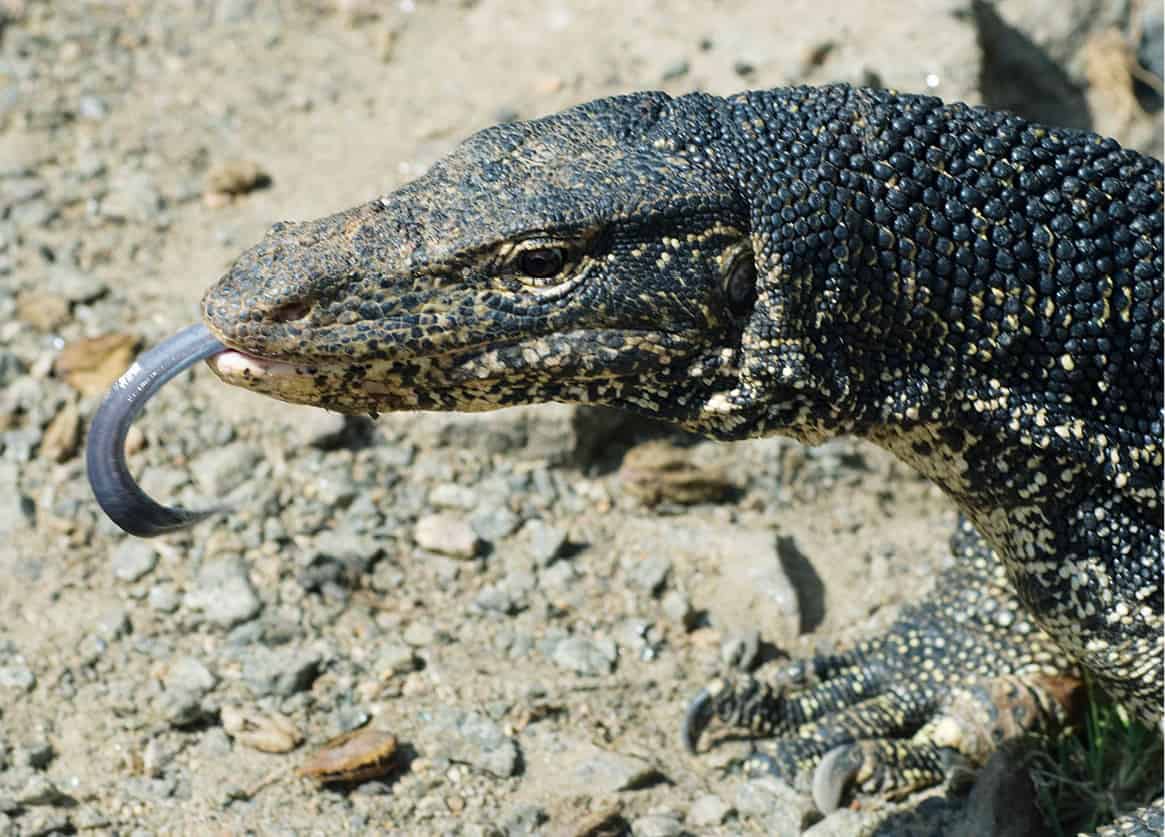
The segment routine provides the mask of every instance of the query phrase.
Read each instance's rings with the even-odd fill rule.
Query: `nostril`
[[[281,323],[299,320],[305,317],[309,313],[311,305],[303,301],[296,301],[287,303],[277,306],[270,311],[269,316],[270,320]]]

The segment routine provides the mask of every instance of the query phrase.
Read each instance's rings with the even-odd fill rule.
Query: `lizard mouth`
[[[215,373],[222,379],[230,383],[282,378],[299,374],[300,367],[286,361],[266,358],[236,349],[229,348],[209,358],[207,362]]]
[[[635,400],[638,379],[657,376],[686,378],[693,375],[695,356],[707,356],[708,347],[697,346],[690,335],[630,330],[579,330],[532,340],[484,343],[426,356],[397,358],[368,357],[305,359],[262,355],[229,346],[206,362],[223,382],[293,403],[307,404],[345,413],[375,413],[408,410],[480,411],[535,401],[584,401]],[[707,375],[724,365],[722,361],[706,360]]]

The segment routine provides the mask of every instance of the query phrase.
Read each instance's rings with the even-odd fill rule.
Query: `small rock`
[[[540,520],[534,519],[529,521],[524,525],[519,533],[519,537],[524,543],[525,550],[541,567],[549,566],[560,554],[566,542],[567,536],[564,530],[547,524]]]
[[[115,333],[93,338],[84,338],[73,341],[65,345],[54,361],[54,372],[84,395],[91,396],[103,394],[129,367],[134,357],[139,341],[134,335]]]
[[[409,624],[402,633],[402,639],[411,646],[416,647],[424,647],[432,644],[436,639],[436,631],[429,625],[423,622],[415,621]]]
[[[180,606],[181,600],[173,585],[166,585],[155,585],[148,591],[147,602],[151,608],[161,613],[172,613]]]
[[[510,591],[501,585],[489,585],[482,589],[474,598],[474,606],[479,610],[507,615],[515,614],[519,609]]]
[[[19,356],[12,352],[5,349],[0,348],[0,387],[6,388],[18,377],[24,374],[25,370],[24,365]]]
[[[101,212],[104,216],[113,220],[144,224],[156,223],[164,206],[162,197],[151,177],[146,172],[132,172],[113,181],[109,190],[101,204]]]
[[[696,799],[689,808],[686,820],[689,825],[698,828],[705,828],[717,826],[723,823],[733,811],[733,807],[714,794],[706,794]]]
[[[158,558],[156,550],[147,542],[136,539],[128,539],[121,542],[112,552],[110,563],[114,577],[123,582],[136,582],[153,570],[157,563]]]
[[[561,667],[585,675],[596,676],[610,673],[614,668],[617,657],[617,647],[614,641],[610,639],[590,640],[582,637],[572,636],[562,640],[555,645],[552,656],[552,661]]]
[[[480,545],[477,535],[467,521],[459,516],[443,512],[425,515],[418,520],[414,532],[414,539],[421,548],[458,558],[466,559],[473,558],[477,553]]]
[[[213,690],[217,684],[218,679],[202,662],[195,658],[187,656],[177,659],[170,667],[164,677],[164,685],[166,689],[195,693],[201,697]]]
[[[7,534],[29,525],[33,518],[35,510],[33,502],[19,491],[19,466],[14,463],[0,462],[0,534]]]
[[[652,595],[658,595],[663,588],[672,569],[672,562],[670,558],[664,555],[650,555],[632,563],[629,569],[629,579],[632,585]]]
[[[493,507],[476,512],[470,519],[470,524],[474,531],[482,540],[492,543],[498,541],[514,532],[521,523],[521,519],[516,513],[505,507]]]
[[[36,678],[33,672],[24,663],[20,657],[16,660],[0,665],[0,689],[10,689],[16,691],[31,692],[36,684]]]
[[[676,816],[657,814],[650,814],[633,820],[631,827],[634,837],[676,837],[684,833],[683,823]]]
[[[697,620],[698,614],[685,594],[677,590],[671,590],[666,593],[661,602],[661,609],[670,621],[689,631],[695,627]]]
[[[594,752],[574,766],[572,772],[573,778],[581,786],[587,788],[589,793],[598,794],[640,789],[659,780],[661,775],[658,769],[648,761],[637,756],[594,748]]]
[[[245,160],[229,160],[218,163],[211,167],[206,176],[205,191],[207,195],[239,196],[270,185],[271,181],[270,177],[256,162]]]
[[[219,627],[229,628],[254,618],[262,609],[262,602],[251,584],[245,563],[240,558],[229,558],[204,564],[198,576],[196,588],[185,596],[184,603],[187,608],[201,612],[206,621]]]
[[[418,666],[418,661],[414,652],[407,644],[389,641],[380,645],[374,663],[369,667],[381,680],[386,680],[394,676],[411,672],[416,670]]]
[[[562,561],[553,564],[541,572],[539,578],[541,587],[546,590],[564,590],[569,587],[579,574],[577,569],[572,562]]]
[[[21,806],[47,806],[56,805],[68,801],[68,796],[58,789],[47,777],[40,773],[34,773],[15,795],[15,801]]]
[[[39,331],[47,333],[56,331],[70,320],[70,306],[67,300],[58,295],[36,290],[28,290],[18,294],[16,300],[16,317]]]
[[[711,623],[727,634],[758,628],[765,639],[783,646],[793,641],[801,633],[802,611],[797,590],[786,571],[778,539],[770,530],[735,527],[730,538],[717,537],[709,530],[706,536],[712,541],[701,555],[701,565],[709,569],[691,591],[692,597],[699,607],[707,610]],[[688,548],[696,547],[702,538],[703,531],[693,528]]]
[[[774,777],[765,776],[742,783],[738,788],[735,800],[735,808],[742,813],[765,819],[770,834],[776,837],[797,837],[820,817],[809,795],[800,793]]]
[[[82,95],[78,102],[77,113],[81,118],[92,121],[99,121],[107,117],[110,111],[108,103],[101,97],[94,95]]]
[[[272,695],[285,698],[310,688],[317,676],[322,662],[322,656],[317,651],[288,648],[273,650],[261,646],[245,659],[243,670],[243,680],[257,699]]]
[[[524,837],[541,833],[538,828],[549,821],[549,817],[544,809],[535,805],[520,805],[505,816],[501,824],[504,834],[508,837]]]
[[[156,711],[174,727],[183,727],[200,722],[207,716],[207,711],[203,704],[203,698],[217,686],[217,678],[199,661],[191,657],[183,657],[176,661],[165,675],[163,690],[156,703]]]
[[[466,764],[501,778],[512,776],[518,770],[519,758],[517,745],[513,739],[505,735],[499,725],[483,715],[441,707],[434,713],[434,717],[422,730],[418,740],[419,749],[430,759],[442,758]]]
[[[725,666],[734,668],[741,671],[751,671],[756,664],[760,650],[760,634],[756,629],[746,630],[732,633],[724,639],[720,647],[720,660]]]
[[[79,447],[81,424],[79,410],[76,402],[68,401],[50,422],[41,440],[40,449],[41,455],[53,462],[62,463],[73,457]]]
[[[871,828],[879,820],[879,815],[866,810],[856,810],[849,808],[842,808],[828,814],[823,819],[801,833],[800,837],[851,837],[858,834],[869,834]],[[944,825],[934,829],[931,823],[922,824],[918,821],[926,816],[919,817],[916,811],[895,818],[896,825],[902,820],[908,820],[901,825],[901,834],[938,835],[945,837],[950,833]],[[988,834],[992,832],[975,832],[976,837]],[[1032,832],[1030,837],[1036,837],[1040,832]],[[915,823],[922,827],[917,828],[913,827]]]
[[[192,461],[190,468],[195,481],[200,490],[215,497],[223,497],[252,477],[255,466],[262,458],[262,454],[256,446],[243,442],[233,442],[222,447],[212,448],[203,452]]]
[[[115,607],[100,613],[94,625],[94,631],[95,635],[106,642],[112,642],[124,636],[130,632],[131,627],[127,611],[120,607]]]
[[[44,279],[42,291],[63,298],[68,304],[84,304],[92,302],[106,295],[109,290],[108,284],[103,280],[87,272],[65,265],[56,265],[49,270]]]
[[[451,483],[437,485],[429,494],[428,502],[435,507],[441,509],[452,509],[464,511],[471,511],[478,503],[478,498],[475,491],[467,487]]]

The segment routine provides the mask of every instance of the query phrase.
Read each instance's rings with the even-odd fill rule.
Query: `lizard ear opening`
[[[757,274],[753,250],[747,243],[735,248],[723,257],[727,267],[724,276],[724,294],[729,308],[735,316],[742,317],[750,312],[756,301],[756,284]]]

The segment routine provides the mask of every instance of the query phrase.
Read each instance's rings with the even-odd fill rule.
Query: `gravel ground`
[[[555,406],[483,416],[386,416],[375,424],[282,405],[221,386],[202,368],[165,389],[131,436],[131,464],[151,494],[197,506],[217,497],[239,509],[187,533],[149,542],[127,539],[102,518],[89,495],[78,450],[100,393],[140,348],[194,320],[200,293],[274,220],[322,216],[407,182],[467,134],[494,121],[535,116],[601,95],[656,86],[675,93],[837,80],[891,86],[1009,107],[1059,124],[1092,127],[1160,156],[1159,98],[1129,82],[1141,26],[1147,31],[1142,62],[1160,68],[1160,17],[1105,0],[1009,0],[996,6],[957,0],[858,5],[831,0],[701,2],[301,1],[0,0],[0,833],[350,833],[512,835],[898,833],[959,818],[960,796],[942,789],[901,809],[870,801],[820,820],[803,794],[732,771],[748,744],[723,738],[693,759],[678,744],[684,702],[715,673],[847,641],[882,627],[942,566],[953,513],[939,493],[877,449],[844,440],[810,451],[780,439],[712,446],[609,411]],[[353,729],[390,732],[397,742],[384,776],[336,785],[312,780],[341,768],[308,759],[326,740]],[[383,736],[356,740],[381,757],[391,749]]]

